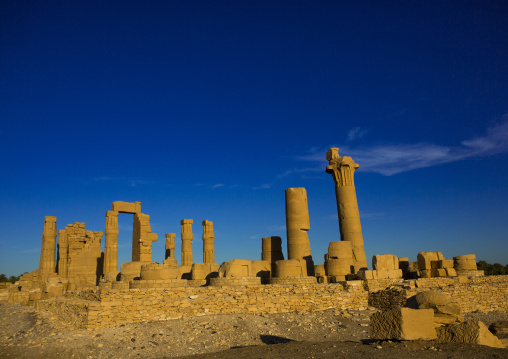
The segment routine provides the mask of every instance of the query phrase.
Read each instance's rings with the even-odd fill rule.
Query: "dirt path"
[[[90,331],[67,328],[48,313],[35,313],[32,307],[26,307],[0,302],[0,358],[79,358],[90,359],[113,358],[168,358],[172,357],[191,358],[340,358],[391,358],[395,357],[418,358],[508,358],[508,349],[497,349],[474,345],[440,344],[430,341],[398,342],[378,342],[369,340],[369,317],[373,311],[349,312],[336,312],[332,310],[302,314],[294,313],[263,315],[216,315],[187,318],[161,322],[136,323]],[[508,320],[508,313],[489,313],[488,315],[474,314],[488,325],[495,320]]]

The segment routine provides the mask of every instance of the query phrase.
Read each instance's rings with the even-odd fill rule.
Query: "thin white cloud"
[[[224,187],[224,184],[219,183],[214,185],[210,188],[214,189],[217,188]]]
[[[271,187],[271,185],[269,184],[262,184],[262,185],[255,187],[253,187],[254,190],[261,189],[270,189]]]
[[[352,142],[363,137],[367,131],[368,130],[362,129],[360,128],[362,127],[353,127],[348,133],[347,138],[347,142]]]
[[[352,156],[356,162],[360,164],[362,171],[379,173],[383,175],[388,176],[420,168],[430,167],[441,164],[453,162],[477,156],[485,156],[508,152],[508,121],[488,128],[485,136],[478,136],[468,140],[461,141],[460,146],[443,146],[430,143],[387,145],[380,145],[356,148],[348,146],[340,146],[340,154]],[[319,163],[319,167],[289,170],[284,175],[296,172],[323,171],[326,164],[325,149],[321,151],[314,149],[309,155],[296,157],[300,160]]]

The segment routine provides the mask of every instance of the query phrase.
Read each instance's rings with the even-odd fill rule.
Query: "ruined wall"
[[[399,304],[403,304],[409,297],[413,296],[422,291],[431,290],[437,291],[451,296],[453,301],[459,304],[464,312],[480,311],[484,312],[495,311],[508,311],[508,276],[502,276],[471,277],[437,278],[422,278],[414,280],[400,281],[386,280],[370,281],[366,281],[366,285],[369,292],[369,305],[381,309],[388,309],[393,308]]]
[[[402,303],[401,290],[409,297],[423,290],[433,289],[450,295],[459,302],[464,312],[479,311],[508,311],[508,276],[491,276],[449,280],[445,278],[435,278],[412,280],[396,283],[395,290],[388,290],[395,281],[380,283],[369,281],[350,281],[344,286],[340,284],[270,285],[210,287],[191,287],[132,289],[103,289],[98,296],[88,296],[93,300],[84,301],[81,292],[76,292],[77,296],[73,302],[69,291],[62,297],[38,302],[36,307],[53,311],[64,320],[70,320],[75,325],[88,328],[110,327],[118,324],[151,320],[161,320],[198,315],[238,313],[260,313],[306,312],[333,308],[339,310],[360,310],[368,307],[373,297],[390,299],[385,293],[393,293],[393,303]],[[378,284],[382,289],[372,290]],[[384,296],[379,294],[384,290]]]

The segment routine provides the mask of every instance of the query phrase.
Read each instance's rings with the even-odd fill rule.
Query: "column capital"
[[[337,187],[354,186],[354,171],[359,168],[359,164],[355,163],[351,157],[347,156],[339,156],[339,148],[330,148],[326,155],[326,159],[329,161],[329,165],[325,168],[327,173],[331,174]]]

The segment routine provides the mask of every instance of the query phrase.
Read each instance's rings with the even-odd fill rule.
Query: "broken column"
[[[133,229],[133,238],[132,257],[132,261],[138,261],[151,263],[152,259],[152,242],[157,241],[159,236],[151,231],[151,227],[149,222],[150,216],[146,214],[137,213],[134,214]]]
[[[193,219],[181,219],[182,230],[181,234],[182,246],[182,266],[188,266],[192,265],[193,261],[192,252],[192,244],[193,236],[192,229]]]
[[[367,262],[365,253],[359,213],[356,194],[356,190],[354,184],[354,171],[360,167],[351,157],[346,156],[340,157],[338,148],[331,148],[327,153],[327,159],[330,163],[326,168],[326,172],[332,175],[334,180],[339,222],[340,234],[341,241],[348,241],[352,243],[353,256],[356,262],[355,267],[355,272],[362,268],[367,268]]]
[[[39,270],[39,275],[43,276],[55,273],[56,261],[56,238],[57,234],[56,221],[57,218],[53,216],[45,216],[45,220],[42,237],[42,241],[40,261]]]
[[[207,220],[202,221],[203,229],[203,237],[202,235],[203,243],[203,263],[208,264],[215,263],[214,250],[214,237],[213,222]]]
[[[106,212],[105,239],[104,262],[103,272],[106,277],[109,273],[113,273],[110,275],[115,278],[118,272],[118,236],[119,232],[118,223],[118,211],[111,210]]]
[[[282,252],[282,242],[280,237],[276,236],[272,236],[268,237],[262,237],[262,254],[261,259],[264,261],[268,261],[271,265],[271,275],[273,276],[275,272],[275,263],[279,260],[284,260],[284,256]]]
[[[307,263],[307,275],[314,276],[314,265],[311,254],[310,248],[310,244],[307,232],[310,228],[310,225],[308,209],[307,196],[305,188],[289,188],[285,190],[286,218],[287,241],[288,255],[288,259],[304,259]]]
[[[166,239],[165,248],[166,252],[165,253],[165,259],[171,258],[175,258],[175,247],[176,249],[175,240],[176,234],[174,233],[166,233]]]

